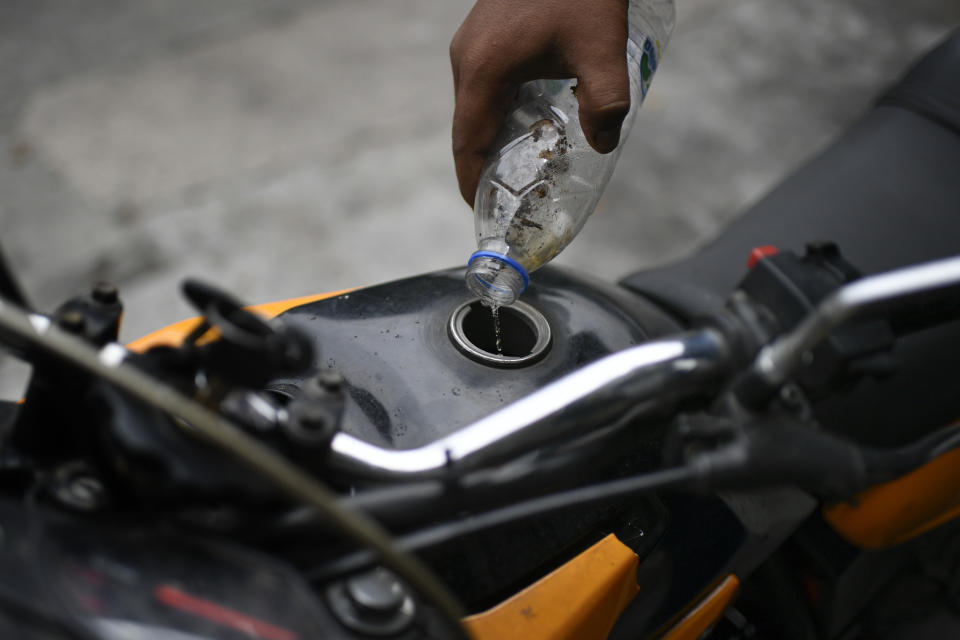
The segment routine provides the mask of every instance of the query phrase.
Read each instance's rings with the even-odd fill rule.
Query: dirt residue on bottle
[[[533,123],[530,127],[530,131],[534,142],[538,142],[543,137],[546,132],[545,129],[557,129],[556,125],[551,119],[542,119]]]

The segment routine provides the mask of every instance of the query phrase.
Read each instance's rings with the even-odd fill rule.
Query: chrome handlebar
[[[412,478],[439,475],[450,469],[462,471],[500,462],[561,439],[585,433],[629,413],[635,417],[660,409],[668,402],[701,391],[706,383],[717,381],[726,370],[728,355],[726,342],[718,331],[705,329],[639,345],[604,357],[551,383],[535,392],[434,442],[414,449],[398,450],[379,447],[342,432],[333,438],[331,464],[347,472],[373,478]]]
[[[705,384],[714,383],[732,372],[732,355],[725,338],[716,330],[704,329],[633,347],[607,356],[565,376],[506,407],[429,444],[408,450],[385,449],[340,432],[333,438],[331,463],[348,472],[375,478],[413,478],[438,475],[451,468],[461,471],[496,463],[570,436],[583,434],[626,415],[640,418],[664,407],[666,403],[703,391]],[[885,302],[960,284],[960,256],[866,277],[840,288],[820,303],[797,327],[759,350],[747,372],[768,389],[778,389],[792,376],[805,353],[835,328],[858,313]]]

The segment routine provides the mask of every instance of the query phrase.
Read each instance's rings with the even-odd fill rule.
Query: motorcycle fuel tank
[[[340,428],[375,445],[400,449],[422,446],[535,391],[551,381],[605,355],[645,341],[650,337],[676,328],[661,310],[613,285],[580,277],[555,266],[544,269],[523,297],[523,306],[500,308],[503,355],[496,352],[492,315],[463,287],[463,269],[441,271],[346,293],[290,309],[281,316],[307,332],[315,340],[315,365],[301,376],[274,381],[268,388],[283,395],[296,396],[304,381],[323,371],[334,371],[343,376],[347,399]]]

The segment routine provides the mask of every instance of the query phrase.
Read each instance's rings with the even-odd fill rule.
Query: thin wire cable
[[[531,499],[456,521],[450,521],[395,538],[396,547],[406,552],[413,552],[432,547],[450,540],[512,522],[575,506],[603,500],[640,494],[657,490],[676,489],[691,485],[697,478],[693,470],[686,467],[678,467],[620,479]],[[331,579],[363,569],[376,561],[376,556],[368,551],[360,551],[333,561],[323,566],[306,572],[307,578],[312,581],[321,581]]]

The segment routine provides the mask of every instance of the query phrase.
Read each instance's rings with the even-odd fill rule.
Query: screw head
[[[304,403],[296,407],[295,415],[302,426],[311,431],[323,431],[329,423],[329,413],[326,408],[318,404],[310,403]]]
[[[334,616],[347,627],[366,636],[391,636],[401,633],[412,625],[416,617],[417,606],[408,589],[391,573],[384,569],[379,569],[330,585],[327,589],[327,602]]]
[[[321,373],[317,376],[320,386],[328,392],[337,392],[341,390],[344,382],[344,378],[340,373],[333,371],[326,371]]]
[[[97,302],[104,304],[115,304],[119,299],[117,287],[109,283],[100,281],[94,286],[91,292],[91,297]]]
[[[315,447],[327,445],[335,434],[337,429],[337,416],[322,404],[316,401],[293,402],[288,409],[288,418],[281,426],[285,433],[295,442],[301,445]]]
[[[378,567],[372,571],[349,578],[345,581],[346,592],[351,602],[357,610],[375,615],[391,615],[400,610],[405,600],[409,597],[402,584],[393,574],[384,568]]]
[[[304,397],[314,399],[327,399],[342,392],[345,381],[344,377],[336,371],[323,371],[306,380],[301,389],[301,392]]]

